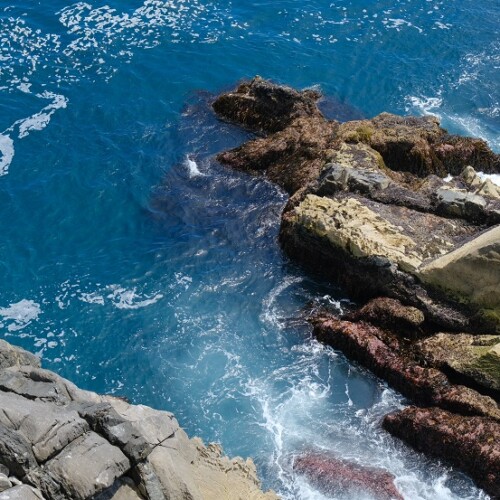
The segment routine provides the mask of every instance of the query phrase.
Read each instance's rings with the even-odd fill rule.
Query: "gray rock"
[[[12,487],[12,484],[10,480],[8,479],[7,475],[3,474],[0,473],[0,492],[1,492],[8,489]]]
[[[386,189],[391,183],[391,179],[380,170],[368,169],[357,169],[343,165],[334,163],[327,165],[319,181],[319,185],[317,193],[324,196],[334,194],[339,191],[350,191],[364,193],[368,193],[372,191]]]
[[[19,485],[4,491],[5,492],[0,493],[0,500],[45,500],[40,491],[27,485]]]
[[[50,371],[39,368],[24,366],[19,367],[10,367],[0,372],[0,390],[12,392],[30,399],[39,399],[49,402],[54,402],[58,404],[65,404],[75,401],[93,401],[98,402],[102,400],[97,394],[87,391],[81,390],[67,380]]]
[[[40,359],[31,353],[20,348],[12,345],[3,340],[0,340],[0,370],[14,366],[25,366],[40,367]]]
[[[124,477],[117,480],[111,487],[100,494],[93,498],[93,500],[143,500],[144,498],[140,493],[135,484],[129,477]]]
[[[5,465],[1,464],[0,465],[0,474],[5,474],[3,475],[9,476],[9,470]]]
[[[87,404],[81,405],[78,409],[79,414],[90,424],[93,430],[105,436],[108,441],[115,445],[120,447],[125,454],[133,463],[137,463],[147,457],[154,447],[149,443],[135,426],[118,414],[114,408],[108,403],[98,403],[96,404]]]
[[[46,463],[44,471],[58,483],[70,498],[77,500],[82,500],[97,494],[108,488],[122,475],[130,469],[130,462],[120,449],[108,443],[104,438],[93,432],[89,432],[71,443],[53,459]]]
[[[488,204],[484,197],[465,191],[454,190],[454,189],[443,188],[436,191],[437,201],[437,205],[438,211],[446,215],[456,217],[462,217],[468,220],[481,222],[487,218],[486,209]]]
[[[74,411],[70,411],[52,404],[28,400],[15,394],[0,392],[0,423],[20,433],[32,446],[33,452],[38,462],[43,463],[62,449],[69,443],[89,430],[89,425]]]
[[[13,486],[15,486],[23,484],[19,479],[14,476],[10,476],[9,479]]]
[[[11,473],[19,477],[23,477],[28,473],[30,469],[37,467],[37,463],[32,451],[31,446],[21,434],[0,424],[0,462],[8,468]]]

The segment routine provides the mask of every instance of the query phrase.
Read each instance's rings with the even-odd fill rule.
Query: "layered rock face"
[[[0,340],[0,500],[63,499],[128,500],[151,499],[227,500],[240,499],[270,500],[278,498],[272,492],[262,493],[253,461],[239,458],[231,459],[223,456],[220,446],[212,444],[205,447],[199,439],[189,439],[172,414],[140,405],[131,405],[121,399],[81,390],[68,381],[51,372],[41,368],[37,357]]]
[[[384,424],[387,429],[419,449],[448,460],[468,473],[495,498],[500,492],[500,426],[500,336],[500,188],[475,172],[500,172],[500,159],[483,140],[447,134],[435,117],[403,117],[384,113],[374,118],[343,123],[325,120],[314,103],[320,96],[309,91],[299,92],[256,78],[217,98],[213,107],[222,119],[231,120],[263,136],[216,157],[224,164],[253,173],[264,174],[287,190],[292,195],[283,213],[280,235],[281,246],[293,259],[341,284],[361,306],[340,318],[330,311],[316,312],[311,319],[316,337],[367,367],[422,408],[411,408],[387,417]],[[315,458],[303,470],[313,480],[331,468]]]

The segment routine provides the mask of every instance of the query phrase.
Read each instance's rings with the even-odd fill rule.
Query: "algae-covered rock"
[[[440,333],[416,344],[416,348],[428,364],[440,368],[445,368],[471,379],[481,386],[496,391],[500,394],[500,336],[487,335],[450,334]]]
[[[316,102],[320,97],[319,92],[312,90],[298,91],[289,87],[274,84],[259,77],[256,77],[250,81],[244,82],[233,91],[221,94],[213,104],[213,108],[219,116],[238,123],[252,130],[269,133],[276,132],[285,128],[299,117],[322,117],[321,113],[317,107]]]
[[[494,499],[500,498],[500,424],[496,421],[482,417],[466,417],[436,408],[423,408],[409,407],[385,417],[383,423],[384,428],[396,436],[406,441],[418,450],[445,460],[470,474],[479,486],[483,488]]]
[[[470,303],[480,308],[484,315],[491,320],[492,324],[500,325],[500,226],[496,226],[447,254],[434,260],[428,264],[421,267],[418,274],[422,281],[427,284],[443,290],[453,295],[459,300]]]
[[[362,120],[347,122],[341,125],[338,136],[345,142],[362,142],[369,145],[381,154],[386,165],[393,170],[410,172],[422,177],[431,174],[436,174],[443,177],[450,173],[457,175],[469,164],[486,172],[494,172],[500,170],[500,156],[491,151],[486,142],[480,139],[450,135],[440,127],[438,118],[432,116],[416,117],[395,115],[387,113],[383,113],[370,120]]]
[[[414,270],[421,264],[422,260],[418,254],[415,241],[401,233],[397,228],[355,199],[349,198],[339,201],[313,195],[307,195],[303,202],[296,208],[295,215],[297,223],[321,237],[325,238],[333,245],[348,251],[355,257],[384,256],[392,260],[404,269]]]

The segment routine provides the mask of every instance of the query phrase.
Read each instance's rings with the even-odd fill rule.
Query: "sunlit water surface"
[[[280,214],[287,197],[268,182],[224,169],[213,160],[215,152],[239,144],[250,135],[216,119],[209,109],[213,94],[233,86],[238,79],[258,74],[301,88],[317,84],[328,98],[322,105],[329,115],[341,119],[373,115],[382,111],[439,115],[450,131],[481,136],[499,150],[500,44],[496,35],[500,16],[497,1],[298,1],[105,0],[89,3],[52,0],[41,3],[25,0],[0,6],[0,334],[9,341],[41,354],[44,365],[88,389],[125,396],[133,401],[173,411],[189,433],[222,444],[229,455],[253,456],[266,488],[273,488],[287,499],[327,499],[291,470],[294,455],[309,450],[322,450],[362,464],[383,467],[396,475],[396,484],[407,499],[486,499],[467,477],[409,449],[380,430],[380,417],[406,402],[367,371],[347,361],[344,356],[315,342],[303,317],[304,308],[325,304],[340,311],[351,305],[341,290],[307,275],[285,258],[277,245]]]

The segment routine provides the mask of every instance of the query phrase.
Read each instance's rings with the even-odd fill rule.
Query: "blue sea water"
[[[130,400],[173,411],[187,431],[209,441],[219,441],[229,455],[253,456],[266,488],[273,488],[287,499],[327,499],[291,470],[293,456],[305,450],[322,449],[363,464],[384,467],[396,476],[396,483],[407,499],[486,499],[466,476],[411,450],[379,429],[380,416],[405,404],[405,400],[370,373],[314,341],[301,312],[312,304],[326,304],[339,309],[349,307],[349,298],[338,288],[305,274],[282,254],[277,242],[280,214],[287,196],[267,181],[228,170],[214,162],[214,153],[247,140],[249,134],[216,120],[209,108],[214,94],[235,85],[240,78],[258,74],[297,87],[319,86],[326,97],[324,111],[340,119],[374,115],[382,111],[437,115],[450,131],[480,136],[500,151],[500,6],[496,0],[340,0],[253,0],[101,0],[71,3],[67,0],[3,0],[0,11],[0,336],[41,355],[45,366],[91,390],[125,396]]]

